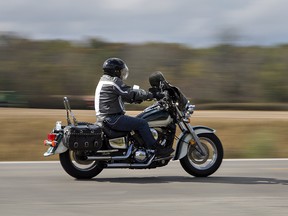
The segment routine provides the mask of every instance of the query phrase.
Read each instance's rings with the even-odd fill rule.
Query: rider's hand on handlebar
[[[158,100],[162,99],[162,97],[163,99],[165,95],[159,91],[161,90],[157,88],[149,88],[149,92],[152,93],[153,97],[154,98]]]

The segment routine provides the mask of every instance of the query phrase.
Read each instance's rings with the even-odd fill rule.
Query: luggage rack
[[[74,125],[77,126],[78,124],[78,122],[74,114],[71,109],[69,101],[67,97],[64,97],[64,106],[66,110],[67,115],[66,120],[67,118],[67,124],[69,125]],[[70,115],[71,115],[73,120],[73,124],[72,123],[70,119]]]

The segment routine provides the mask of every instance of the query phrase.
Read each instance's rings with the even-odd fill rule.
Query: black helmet
[[[128,75],[129,75],[129,71],[127,66],[124,61],[118,58],[109,58],[104,62],[103,67],[104,74],[111,75],[109,76],[116,77],[114,76],[118,77],[123,80],[127,79]]]

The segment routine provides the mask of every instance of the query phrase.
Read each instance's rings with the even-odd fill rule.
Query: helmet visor
[[[127,66],[125,64],[125,66],[121,71],[120,77],[122,80],[126,80],[127,79],[129,74],[129,70]]]

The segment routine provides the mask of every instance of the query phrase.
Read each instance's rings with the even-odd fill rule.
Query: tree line
[[[125,43],[112,43],[96,38],[91,38],[81,41],[51,40],[35,40],[11,34],[1,34],[0,39],[0,101],[5,102],[2,95],[13,92],[15,100],[14,104],[19,106],[38,107],[62,107],[62,102],[58,100],[63,96],[73,96],[83,108],[87,105],[85,99],[90,100],[94,97],[95,88],[102,73],[102,64],[108,57],[119,57],[127,63],[130,72],[127,85],[139,84],[144,90],[149,88],[148,76],[155,71],[161,71],[169,82],[181,88],[184,93],[192,102],[201,104],[218,103],[288,103],[288,45],[279,45],[271,47],[249,46],[240,46],[224,43],[210,48],[194,48],[182,44],[158,43],[131,44]]]

